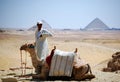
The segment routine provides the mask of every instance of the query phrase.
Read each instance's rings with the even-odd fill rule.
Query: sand
[[[119,82],[120,80],[120,73],[116,73],[102,72],[102,68],[106,67],[107,62],[111,59],[111,55],[116,52],[119,51],[120,51],[120,39],[119,34],[120,36],[120,31],[74,31],[76,30],[72,31],[54,30],[53,33],[53,37],[50,37],[48,38],[49,50],[52,50],[55,45],[58,49],[60,49],[64,51],[74,51],[76,47],[77,49],[78,47],[78,55],[83,59],[90,64],[92,68],[93,74],[95,74],[96,78],[92,79],[91,82]],[[11,73],[21,74],[21,71],[10,71],[9,68],[14,67],[20,67],[20,49],[19,51],[20,46],[26,43],[33,43],[34,41],[34,32],[29,31],[25,31],[19,32],[21,31],[15,32],[17,31],[14,31],[10,32],[0,33],[0,78],[2,78]],[[29,53],[27,53],[23,51],[23,56],[27,55],[27,66],[32,67],[31,60]],[[29,74],[31,71],[32,70],[29,70]]]

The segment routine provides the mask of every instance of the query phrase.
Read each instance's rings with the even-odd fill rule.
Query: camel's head
[[[25,44],[21,46],[20,49],[20,50],[24,50],[27,51],[27,49],[34,49],[34,45],[32,44]]]
[[[120,58],[120,52],[117,52],[113,54],[112,57],[113,58],[115,59]]]

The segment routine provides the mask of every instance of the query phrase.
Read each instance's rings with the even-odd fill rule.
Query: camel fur
[[[103,68],[103,71],[106,72],[112,72],[120,70],[120,52],[117,52],[112,55],[112,59],[108,62],[107,67],[108,68]]]

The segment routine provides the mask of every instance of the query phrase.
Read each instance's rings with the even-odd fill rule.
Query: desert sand
[[[78,47],[78,55],[87,62],[89,63],[92,69],[93,73],[96,77],[97,78],[92,79],[91,82],[119,82],[120,80],[120,73],[110,72],[102,72],[101,69],[107,66],[107,63],[111,57],[115,52],[120,51],[120,39],[119,34],[120,36],[120,31],[114,31],[110,30],[106,31],[89,31],[71,30],[54,30],[53,33],[53,37],[49,37],[48,40],[49,47],[49,51],[51,51],[55,45],[58,49],[65,51],[74,51],[76,47],[77,49]],[[21,71],[12,71],[8,69],[10,68],[15,67],[20,67],[20,49],[19,51],[20,46],[26,43],[34,43],[34,32],[32,31],[12,31],[8,32],[0,33],[0,78],[8,77],[12,77],[8,75],[13,73],[16,75],[20,75],[21,73]],[[27,56],[27,66],[32,67],[31,60],[29,53],[27,53],[23,51],[24,59],[26,54]],[[33,70],[27,70],[27,73],[35,72]],[[29,79],[25,80],[28,81],[29,81]],[[21,79],[24,80],[26,79]],[[19,81],[21,81],[20,79]]]

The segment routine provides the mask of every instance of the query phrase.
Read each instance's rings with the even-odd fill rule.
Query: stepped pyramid
[[[42,24],[43,29],[51,30],[52,28],[45,20],[41,20],[41,21],[43,25]],[[33,26],[27,30],[31,31],[29,30],[35,31],[37,27],[37,25],[35,25]],[[36,22],[36,24],[37,24],[37,23]]]
[[[110,28],[98,18],[95,18],[94,20],[87,25],[84,29],[85,30],[108,30]]]

